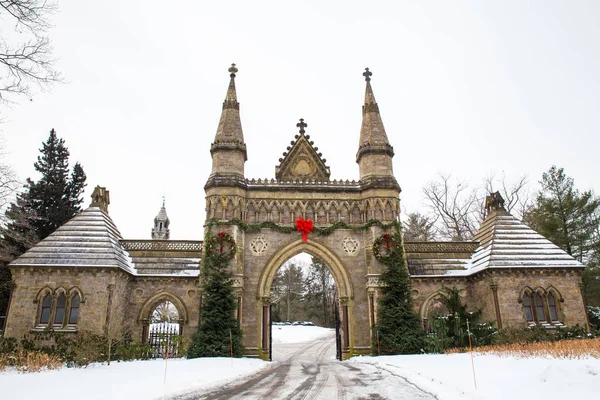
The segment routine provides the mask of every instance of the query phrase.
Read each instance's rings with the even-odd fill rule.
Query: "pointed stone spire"
[[[360,175],[361,180],[379,176],[393,177],[392,157],[394,156],[393,148],[390,144],[384,127],[376,100],[370,82],[372,73],[367,67],[363,75],[366,81],[365,101],[362,110],[363,116],[359,144],[356,161],[359,165]]]
[[[165,197],[163,196],[162,206],[158,214],[154,220],[154,226],[151,234],[153,240],[168,240],[170,237],[170,231],[169,227],[170,221],[167,215],[165,205]]]
[[[240,117],[235,84],[235,78],[238,70],[234,63],[228,70],[230,73],[230,81],[225,99],[223,103],[222,112],[214,141],[211,146],[211,153],[213,162],[211,176],[220,175],[235,175],[242,178],[244,177],[244,165],[247,158],[246,146],[244,140]]]

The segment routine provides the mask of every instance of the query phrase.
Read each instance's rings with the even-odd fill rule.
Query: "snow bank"
[[[319,338],[331,335],[334,329],[314,326],[308,326],[296,325],[292,326],[288,325],[272,325],[272,339],[274,344],[283,343],[299,343],[308,342],[313,340]]]
[[[26,374],[20,374],[16,370],[0,372],[0,391],[3,399],[29,399],[53,397],[66,390],[70,393],[75,393],[77,398],[90,400],[97,399],[125,400],[144,399],[158,399],[200,388],[206,388],[224,384],[244,376],[251,375],[264,368],[269,367],[269,363],[255,359],[204,358],[192,360],[178,359],[168,360],[166,384],[164,383],[165,371],[165,360],[159,360],[113,363],[109,366],[97,364],[93,364],[84,369],[72,368],[64,368],[60,370]]]
[[[477,388],[474,388],[473,373],[469,354],[453,354],[451,355],[425,355],[362,357],[352,358],[350,362],[375,364],[405,378],[420,388],[433,394],[441,400],[468,399],[542,399],[546,400],[572,398],[597,398],[600,381],[600,359],[570,360],[566,359],[501,357],[492,355],[475,355],[474,360]]]

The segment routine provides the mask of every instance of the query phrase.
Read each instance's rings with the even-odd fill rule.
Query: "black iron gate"
[[[150,352],[149,357],[152,358],[178,357],[179,349],[181,343],[179,334],[180,332],[179,324],[169,323],[156,323],[150,325],[148,337],[148,343],[150,346]]]
[[[336,348],[336,358],[340,361],[342,361],[342,347],[341,338],[340,323],[338,307],[336,304],[335,309],[335,326],[336,334],[335,332]]]

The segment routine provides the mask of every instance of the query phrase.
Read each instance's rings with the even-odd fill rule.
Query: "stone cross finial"
[[[228,72],[230,72],[230,77],[233,78],[235,77],[238,70],[235,63],[232,63],[230,69],[229,67]]]
[[[299,132],[302,134],[306,133],[305,132],[304,128],[308,126],[304,121],[303,117],[302,119],[301,117],[299,121],[296,126],[300,128]]]
[[[371,80],[372,72],[369,71],[369,68],[365,68],[365,72],[362,74],[365,78],[365,81],[369,82]]]

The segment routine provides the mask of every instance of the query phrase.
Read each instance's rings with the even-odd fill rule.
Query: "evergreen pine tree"
[[[0,227],[0,314],[4,314],[12,285],[10,272],[7,267],[9,263],[55,230],[81,211],[82,196],[85,186],[86,176],[80,164],[76,163],[71,174],[69,176],[69,152],[62,139],[57,136],[53,128],[46,142],[42,143],[41,153],[34,165],[35,170],[41,174],[41,178],[36,182],[27,178],[24,190],[17,195],[15,202],[11,203],[5,214],[6,222],[4,226]]]
[[[242,333],[235,316],[236,305],[232,283],[232,275],[228,267],[230,256],[228,251],[216,251],[211,244],[214,238],[208,231],[204,242],[207,246],[203,264],[203,297],[201,311],[201,322],[188,350],[188,358],[207,357],[229,357],[232,350],[234,356],[238,357],[242,355]]]
[[[594,242],[595,234],[598,229],[598,220],[596,215],[600,205],[600,200],[594,197],[591,191],[580,192],[574,188],[574,181],[564,173],[564,169],[552,166],[549,171],[545,172],[540,183],[542,188],[537,197],[537,203],[534,207],[526,216],[526,220],[534,229],[581,262],[587,262],[591,251],[597,243]]]
[[[391,245],[387,251],[387,256],[381,259],[385,269],[381,276],[384,285],[382,289],[382,296],[379,302],[378,319],[375,330],[373,349],[375,353],[388,354],[413,354],[422,352],[425,344],[425,334],[419,316],[415,313],[411,296],[411,286],[408,269],[405,261],[401,235],[399,230],[388,237]]]
[[[85,185],[85,174],[80,164],[76,163],[69,177],[69,152],[62,138],[58,138],[54,129],[52,129],[48,138],[40,150],[41,154],[34,165],[35,170],[41,174],[41,178],[36,183],[28,178],[26,187],[30,192],[29,196],[33,202],[33,207],[42,218],[36,220],[34,224],[38,236],[40,240],[47,236],[75,215],[81,211],[82,196]]]

